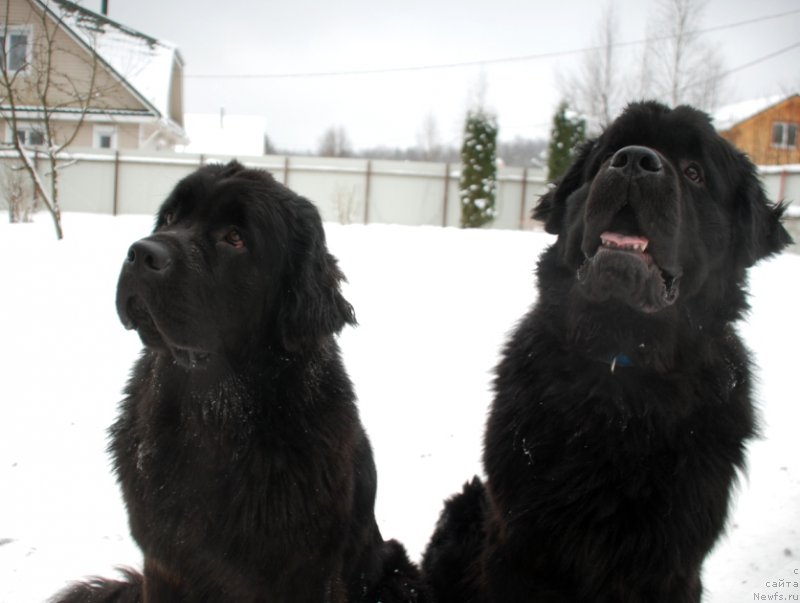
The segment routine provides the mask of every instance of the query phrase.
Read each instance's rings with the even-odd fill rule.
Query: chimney
[[[108,0],[102,0],[101,7],[101,13],[104,17],[108,15]]]

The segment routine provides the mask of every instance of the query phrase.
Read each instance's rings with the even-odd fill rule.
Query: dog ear
[[[588,140],[580,146],[576,158],[564,174],[555,184],[554,188],[552,188],[540,198],[532,213],[533,218],[544,222],[546,232],[553,234],[559,234],[563,223],[566,210],[566,198],[581,185],[584,177],[584,171],[590,155],[594,148],[595,140]]]
[[[356,320],[353,308],[341,293],[341,283],[346,280],[335,259],[327,250],[324,230],[318,212],[310,202],[300,197],[301,206],[299,215],[294,216],[290,225],[289,255],[278,319],[283,345],[288,350],[296,350],[316,342],[323,337],[337,333],[347,324],[356,325]]]
[[[745,157],[741,159],[747,163],[746,174],[739,187],[736,199],[735,237],[734,241],[737,257],[741,266],[750,267],[759,260],[779,252],[786,246],[792,243],[792,239],[780,221],[786,208],[782,203],[774,204],[769,202],[753,166]]]

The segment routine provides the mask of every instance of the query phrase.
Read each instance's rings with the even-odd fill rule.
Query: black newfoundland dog
[[[725,527],[730,492],[745,460],[745,446],[756,430],[751,394],[751,363],[733,325],[746,309],[746,268],[783,248],[791,240],[780,223],[782,208],[768,204],[750,161],[717,134],[705,114],[685,106],[672,110],[655,103],[632,104],[599,138],[586,144],[558,186],[542,198],[534,212],[558,238],[538,262],[539,301],[514,329],[496,371],[495,396],[486,428],[483,461],[487,482],[476,479],[447,502],[422,564],[438,602],[547,603],[695,603],[701,600],[701,563]]]
[[[334,337],[346,325],[355,323],[352,307],[339,292],[343,275],[327,250],[320,216],[312,204],[276,182],[269,174],[234,163],[203,167],[180,182],[159,210],[154,234],[133,244],[121,269],[116,304],[123,325],[136,330],[146,346],[132,373],[118,419],[111,429],[111,452],[128,511],[131,531],[144,555],[144,573],[127,572],[124,581],[100,579],[75,585],[55,599],[64,602],[222,603],[392,603],[424,601],[419,577],[399,542],[383,541],[372,512],[377,479],[370,446],[359,419],[354,395]]]

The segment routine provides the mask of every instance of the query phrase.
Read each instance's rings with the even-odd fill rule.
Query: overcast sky
[[[547,136],[552,115],[558,102],[557,73],[574,71],[582,54],[568,52],[593,45],[605,2],[594,0],[521,1],[517,0],[405,0],[390,3],[373,0],[295,0],[256,2],[249,0],[109,0],[109,18],[178,46],[185,62],[185,112],[194,113],[258,114],[267,117],[267,132],[276,147],[288,150],[315,150],[323,131],[330,126],[343,126],[356,148],[415,145],[427,115],[434,115],[442,143],[459,145],[470,92],[483,73],[487,82],[487,103],[498,115],[501,140]],[[762,20],[703,34],[703,41],[720,50],[726,69],[737,69],[724,84],[726,103],[800,90],[800,46],[745,69],[738,68],[800,42],[800,12],[777,19]],[[700,28],[714,28],[800,9],[798,0],[708,0]],[[654,0],[615,0],[614,5],[620,25],[619,40],[627,43],[643,39]],[[339,76],[223,79],[194,77],[208,75],[310,74],[459,64],[549,54],[556,56],[446,68]],[[99,12],[101,0],[83,0],[83,6]],[[635,46],[628,52],[633,70]]]

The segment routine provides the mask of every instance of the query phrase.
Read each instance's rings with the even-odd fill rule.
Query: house
[[[800,164],[800,146],[798,146],[798,127],[800,127],[800,93],[785,97],[774,97],[732,105],[719,111],[715,115],[716,126],[722,136],[748,154],[754,163],[761,166],[770,165]]]
[[[183,125],[183,59],[175,46],[136,31],[66,0],[6,0],[4,11],[0,8],[0,112],[3,141],[12,141],[12,124],[16,123],[17,136],[31,148],[45,144],[45,132],[49,129],[58,144],[69,143],[71,147],[119,149],[171,150],[187,141]]]

